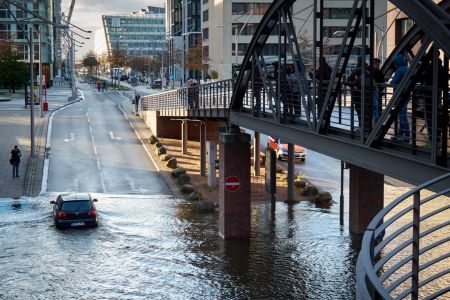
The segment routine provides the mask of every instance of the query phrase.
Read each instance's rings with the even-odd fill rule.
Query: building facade
[[[16,47],[24,62],[30,62],[30,49],[27,37],[30,28],[34,28],[33,32],[34,56],[33,55],[35,74],[38,74],[38,68],[39,62],[41,59],[43,71],[48,85],[53,80],[54,45],[54,33],[53,26],[49,25],[33,16],[25,11],[11,4],[0,3],[0,43],[5,44],[10,44]],[[53,22],[53,0],[30,1],[18,1],[19,4],[31,11],[38,14],[46,19],[50,22]],[[40,47],[38,41],[40,31],[41,42]],[[39,49],[41,54],[39,58]]]
[[[114,50],[120,50],[125,52],[127,56],[154,56],[166,50],[165,27],[165,8],[148,6],[147,8],[131,14],[109,15],[103,15],[102,17],[104,34],[108,53],[110,53]]]
[[[232,78],[233,66],[239,66],[241,63],[253,36],[263,16],[271,5],[272,1],[268,0],[249,1],[237,0],[228,1],[222,0],[204,0],[202,8],[202,21],[203,55],[209,64],[209,71],[217,71],[220,79]],[[346,28],[354,0],[324,0],[322,37],[325,48],[325,55],[329,56],[331,60],[337,55],[342,40],[339,34]],[[301,48],[305,51],[309,50],[311,56],[313,42],[314,8],[314,0],[296,1],[293,6],[292,11],[294,26],[298,37],[302,42]],[[376,44],[378,44],[386,28],[386,13],[387,0],[375,1]],[[265,58],[269,60],[278,58],[278,35],[273,35],[268,39],[263,51]],[[358,54],[362,41],[359,36],[355,42],[355,56]],[[383,42],[380,54],[376,53],[376,56],[381,56],[381,52],[385,54],[386,44]]]
[[[202,51],[202,34],[201,30],[202,10],[202,5],[208,1],[202,0],[166,0],[167,11],[166,15],[167,23],[166,31],[170,54],[169,65],[169,73],[174,80],[179,80],[183,83],[190,78],[200,78],[204,62]]]

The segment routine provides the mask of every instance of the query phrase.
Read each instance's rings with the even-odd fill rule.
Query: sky
[[[137,11],[148,6],[164,6],[165,0],[150,0],[146,1],[140,0],[76,0],[71,22],[73,24],[86,30],[91,30],[92,34],[86,34],[80,31],[75,31],[82,35],[91,37],[89,40],[85,40],[85,44],[77,54],[77,58],[81,57],[90,50],[94,50],[94,32],[102,27],[102,23],[101,16],[104,14],[118,14],[123,13],[130,14],[135,11]],[[66,16],[67,15],[71,0],[62,0],[62,10]]]

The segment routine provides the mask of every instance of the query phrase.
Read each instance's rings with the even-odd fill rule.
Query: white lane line
[[[95,139],[93,133],[92,127],[89,124],[90,133],[93,147],[97,162],[97,166],[99,170],[101,184],[103,193],[107,192],[106,191],[106,187],[102,170],[98,153],[96,146]]]

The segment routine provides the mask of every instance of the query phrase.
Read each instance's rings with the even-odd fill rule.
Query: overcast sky
[[[87,30],[94,32],[102,27],[101,15],[105,14],[132,13],[148,6],[164,6],[165,0],[147,0],[149,1],[136,0],[76,0],[71,22],[75,25]],[[82,49],[77,54],[77,58],[90,50],[94,50],[94,33],[89,34],[90,40],[88,40]],[[71,0],[62,0],[62,10],[66,16],[67,15]],[[79,30],[78,33],[82,33]]]

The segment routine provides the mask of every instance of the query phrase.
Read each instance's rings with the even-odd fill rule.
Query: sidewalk
[[[15,198],[23,196],[35,196],[39,194],[41,185],[43,164],[44,159],[48,117],[50,113],[72,102],[67,102],[72,93],[69,85],[55,85],[47,90],[48,111],[43,111],[41,116],[39,105],[34,105],[35,141],[35,156],[30,158],[31,146],[31,122],[30,105],[25,109],[24,94],[22,89],[15,94],[6,93],[7,91],[0,92],[0,98],[11,100],[0,101],[0,139],[4,147],[0,152],[0,198]],[[12,167],[9,162],[10,157],[10,153],[15,144],[21,151],[22,156],[19,168],[19,178],[12,178]]]

